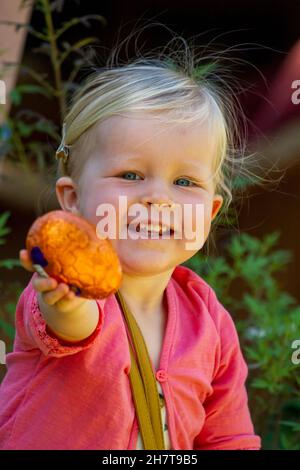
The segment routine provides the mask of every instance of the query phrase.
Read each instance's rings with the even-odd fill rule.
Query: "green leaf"
[[[237,236],[231,239],[231,242],[228,248],[229,253],[230,253],[233,258],[238,258],[242,256],[244,254],[245,250],[241,242],[241,238]]]
[[[16,307],[16,303],[14,302],[8,302],[6,303],[5,304],[5,311],[7,311],[9,315],[14,316]],[[17,296],[17,291],[16,294]]]
[[[4,320],[5,319],[0,318],[0,327],[3,331],[10,339],[14,339],[15,333],[15,328],[9,323]]]
[[[38,85],[32,84],[22,84],[24,85],[19,85],[14,89],[17,90],[22,94],[26,94],[24,93],[31,94],[39,94],[49,97],[51,96],[48,90]]]
[[[54,87],[50,85],[48,74],[43,73],[43,74],[37,72],[32,68],[22,64],[21,63],[20,68],[23,73],[26,73],[31,77],[45,89],[48,91],[50,97],[54,95],[56,91]]]
[[[281,448],[285,450],[291,450],[292,445],[288,437],[285,433],[282,432],[280,435],[280,440]]]
[[[39,131],[49,135],[54,138],[55,140],[57,136],[56,132],[56,128],[55,124],[50,121],[46,120],[41,120],[37,122],[35,126],[37,131]]]
[[[236,175],[233,179],[233,184],[232,182],[233,190],[238,190],[242,189],[244,190],[253,183],[246,177],[242,175]]]
[[[262,274],[268,265],[268,260],[264,257],[259,257],[252,254],[251,254],[245,259],[244,259],[240,266],[241,270],[241,275],[247,280],[252,283],[253,282],[258,278],[260,278]]]
[[[68,21],[63,23],[62,27],[58,29],[55,35],[56,39],[57,39],[68,30],[72,27],[77,25],[80,24],[84,24],[85,26],[89,26],[89,20],[93,20],[101,22],[105,27],[107,23],[107,22],[105,18],[103,16],[99,15],[86,15],[80,18],[72,18],[72,19]]]
[[[257,254],[261,253],[261,244],[262,246],[261,240],[257,239],[258,238],[253,237],[246,233],[242,233],[241,236],[241,242],[244,247],[246,252],[256,254],[257,252]]]
[[[19,260],[17,259],[6,259],[4,260],[0,260],[0,268],[13,269],[15,267],[20,267],[21,265]]]
[[[20,91],[16,88],[15,88],[9,92],[11,93],[9,94],[11,103],[16,106],[20,105],[22,101],[22,95]]]
[[[268,250],[276,245],[281,235],[279,230],[278,230],[264,236],[263,243],[264,249]]]
[[[257,378],[252,381],[252,385],[254,388],[263,389],[268,389],[269,387],[269,382],[266,380],[262,378]]]
[[[0,216],[0,229],[2,229],[5,225],[10,215],[10,212],[8,211],[3,212]]]
[[[300,423],[293,421],[282,420],[280,423],[283,425],[290,427],[296,432],[300,431]]]
[[[10,228],[6,227],[6,223],[10,215],[10,212],[8,211],[4,211],[0,216],[0,245],[5,243],[5,239],[3,237],[9,233],[11,232]]]
[[[79,40],[75,43],[71,45],[66,42],[64,44],[66,50],[60,56],[59,62],[60,66],[63,64],[71,52],[75,52],[84,47],[88,45],[93,44],[99,42],[99,38],[95,37],[90,37]]]
[[[22,121],[18,121],[16,124],[16,126],[19,132],[22,137],[28,137],[33,133],[34,129],[34,125],[30,124],[28,124]]]
[[[49,39],[48,33],[44,34],[34,29],[31,25],[27,25],[27,27],[28,33],[32,35],[38,39],[42,41],[48,41]],[[36,8],[37,10],[37,7]]]
[[[201,64],[195,67],[192,73],[192,77],[194,80],[198,80],[199,79],[204,78],[216,69],[216,63],[214,62],[209,62],[205,64]]]

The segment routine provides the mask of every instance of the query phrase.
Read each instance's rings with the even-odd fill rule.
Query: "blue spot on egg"
[[[78,296],[82,295],[81,294],[81,289],[77,287],[76,288],[75,295]]]
[[[75,293],[76,296],[80,296],[81,294],[81,289],[78,287],[74,285],[71,285],[69,286],[71,290]]]
[[[44,267],[48,265],[48,261],[47,261],[39,247],[33,247],[31,250],[31,257],[33,264],[38,264]]]

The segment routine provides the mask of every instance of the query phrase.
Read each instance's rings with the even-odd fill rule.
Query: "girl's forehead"
[[[131,115],[127,116],[113,116],[100,123],[96,124],[92,130],[93,140],[98,149],[115,152],[129,150],[133,152],[146,154],[150,151],[159,149],[159,153],[168,152],[176,153],[182,151],[190,153],[202,151],[205,148],[205,153],[209,153],[213,151],[216,136],[212,135],[210,123],[208,121],[180,122],[171,122],[161,116],[148,114]]]

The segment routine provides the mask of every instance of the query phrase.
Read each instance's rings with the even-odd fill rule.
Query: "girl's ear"
[[[75,214],[79,214],[79,204],[76,185],[70,177],[64,176],[58,179],[56,183],[56,194],[60,205],[63,210],[71,212]]]
[[[221,208],[223,203],[223,198],[221,195],[215,194],[217,195],[214,195],[212,207],[211,220],[215,220],[214,219]]]

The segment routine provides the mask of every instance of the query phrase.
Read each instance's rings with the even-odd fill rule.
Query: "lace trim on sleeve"
[[[35,341],[44,354],[48,356],[62,356],[76,353],[88,348],[94,343],[100,332],[103,322],[103,312],[100,307],[98,301],[97,303],[99,311],[99,320],[96,328],[90,336],[77,343],[69,343],[54,336],[54,334],[49,332],[47,325],[41,313],[38,303],[37,297],[34,291],[31,304],[30,327],[31,333],[34,337]]]

